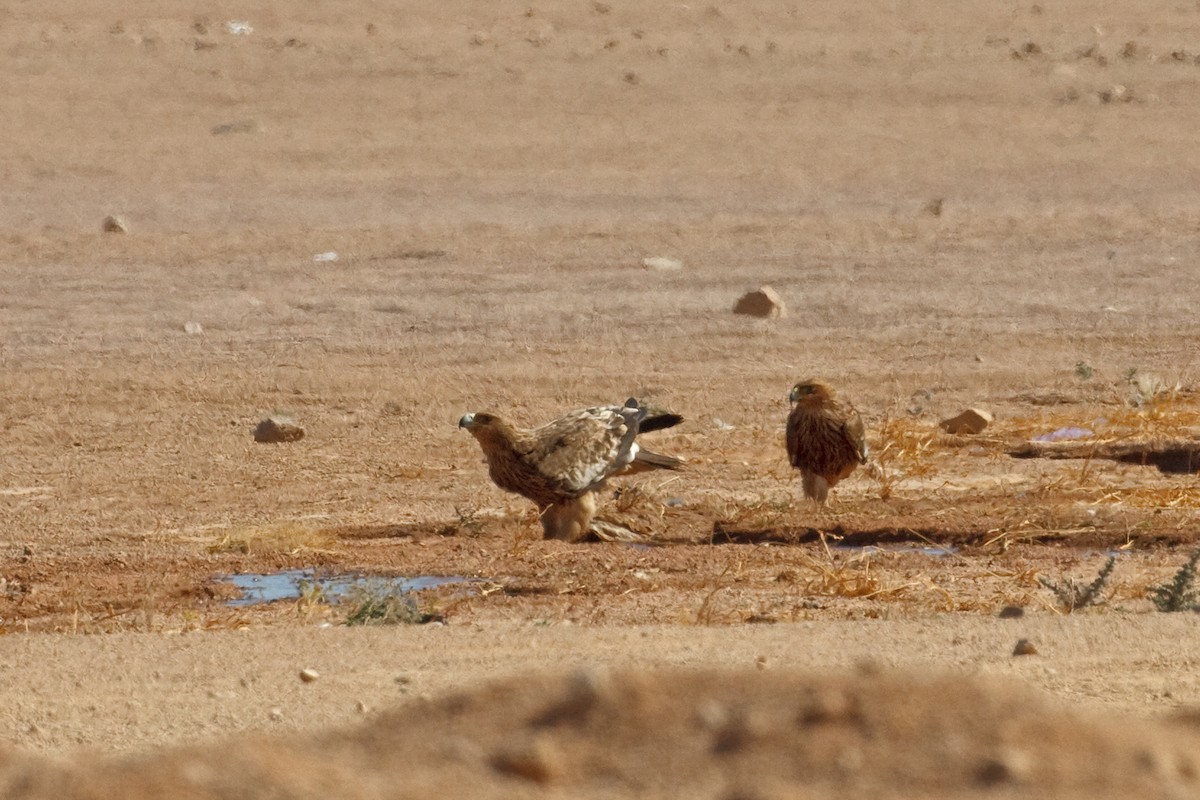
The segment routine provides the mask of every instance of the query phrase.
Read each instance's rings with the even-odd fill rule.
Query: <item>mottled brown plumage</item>
[[[787,421],[786,444],[790,463],[801,471],[804,495],[822,505],[826,502],[829,490],[852,473],[857,466],[867,462],[867,447],[862,419],[856,409],[847,401],[836,399],[834,390],[823,382],[808,380],[796,384],[791,391],[790,400],[793,405]]]
[[[670,427],[683,421],[678,415],[646,409],[631,398],[626,404],[580,409],[534,429],[522,429],[495,415],[483,413],[464,415],[458,425],[474,434],[485,454],[491,478],[499,488],[527,497],[538,505],[546,538],[576,541],[589,534],[596,508],[595,492],[611,477],[655,469],[679,469],[683,462],[677,458],[645,451],[635,441],[638,433]]]

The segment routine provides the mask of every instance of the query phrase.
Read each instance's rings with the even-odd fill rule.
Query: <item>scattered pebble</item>
[[[290,418],[273,416],[263,419],[255,428],[253,434],[255,441],[261,443],[277,443],[298,441],[304,437],[305,433],[303,428]]]
[[[1034,655],[1038,653],[1037,648],[1027,639],[1021,638],[1016,644],[1013,650],[1013,656],[1019,656]]]
[[[282,709],[278,707],[276,707],[269,710],[269,717],[272,721],[279,722],[284,719],[284,715]]]
[[[995,755],[985,758],[979,766],[976,776],[979,783],[991,786],[1006,784],[1020,783],[1028,779],[1032,771],[1031,758],[1026,752],[1010,748],[1006,748]]]
[[[309,668],[304,668],[299,673],[300,680],[305,683],[311,683],[316,681],[320,676],[316,670]]]
[[[544,785],[550,783],[563,772],[562,756],[555,744],[546,737],[537,737],[529,741],[517,744],[498,753],[492,760],[492,766],[496,771],[524,779],[534,783]]]
[[[102,224],[102,230],[107,233],[126,233],[128,229],[127,223],[120,216],[110,215],[105,217]]]
[[[225,27],[228,33],[232,35],[248,35],[253,32],[253,28],[248,21],[234,20],[230,20],[225,23]]]
[[[237,133],[257,133],[262,130],[262,126],[258,121],[252,120],[239,120],[216,125],[210,129],[211,134],[215,136],[232,134]]]
[[[339,257],[338,253],[334,251],[328,251],[313,255],[313,261],[319,263],[336,262]]]
[[[683,262],[679,260],[666,257],[655,256],[642,259],[641,264],[643,268],[658,271],[678,271],[683,269]]]
[[[362,714],[366,714],[370,712],[370,707],[364,702],[360,700],[356,702],[355,708],[357,713]]]
[[[1025,610],[1023,607],[1015,605],[1006,605],[999,612],[998,617],[1004,619],[1022,618],[1025,614]]]
[[[786,316],[785,304],[782,299],[772,287],[764,285],[758,289],[747,293],[740,298],[736,303],[733,310],[735,314],[746,315],[762,318],[774,318]]]
[[[944,198],[938,197],[932,199],[925,204],[924,209],[925,213],[931,216],[938,217],[942,216],[944,205]]]
[[[201,334],[205,331],[200,323],[193,321],[187,321],[183,327],[185,332],[190,335],[196,335]]]
[[[969,408],[956,416],[942,421],[938,425],[949,434],[978,434],[984,431],[994,419],[993,415],[988,411],[977,408]]]

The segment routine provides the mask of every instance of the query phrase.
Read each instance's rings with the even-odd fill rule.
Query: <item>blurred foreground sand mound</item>
[[[394,711],[356,729],[301,738],[239,738],[222,744],[176,749],[135,759],[80,761],[65,766],[12,754],[0,761],[0,795],[6,798],[396,798],[465,797],[973,797],[977,796],[1102,797],[1194,797],[1200,794],[1200,729],[1190,724],[1086,716],[1062,710],[1050,700],[1016,685],[955,677],[925,678],[865,671],[837,677],[766,671],[621,673],[588,672],[510,681]]]

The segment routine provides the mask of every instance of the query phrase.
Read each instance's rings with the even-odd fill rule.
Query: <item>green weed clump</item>
[[[377,584],[368,584],[356,588],[346,600],[351,606],[345,622],[347,626],[359,625],[383,625],[422,624],[437,620],[439,616],[424,611],[411,593],[397,588],[384,582]]]
[[[1200,607],[1200,592],[1195,587],[1195,583],[1197,567],[1200,562],[1200,548],[1198,548],[1177,572],[1171,581],[1149,588],[1148,596],[1160,612],[1173,612],[1194,610]]]
[[[1038,582],[1055,594],[1061,608],[1067,613],[1092,605],[1097,605],[1103,602],[1102,595],[1106,584],[1115,566],[1117,556],[1110,556],[1093,581],[1086,585],[1082,585],[1069,578],[1059,581],[1054,581],[1038,575]]]

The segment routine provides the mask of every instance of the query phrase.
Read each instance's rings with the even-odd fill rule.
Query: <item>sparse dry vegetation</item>
[[[1085,585],[1070,578],[1054,579],[1038,576],[1038,582],[1053,593],[1061,610],[1068,613],[1091,606],[1098,605],[1104,602],[1104,591],[1114,569],[1118,558],[1114,555],[1110,555],[1093,580]]]

